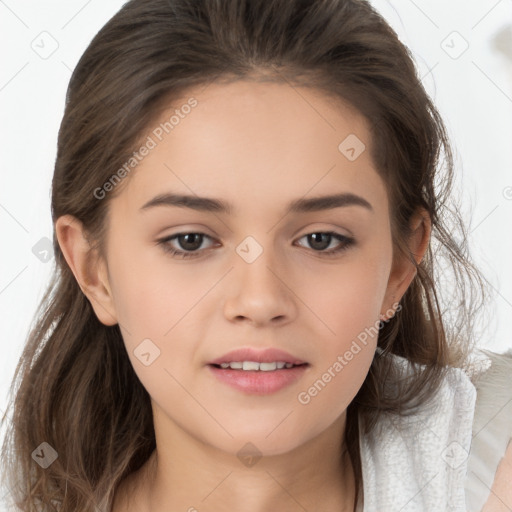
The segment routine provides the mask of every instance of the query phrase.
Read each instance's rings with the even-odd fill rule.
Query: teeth
[[[243,363],[241,362],[233,362],[228,364],[232,369],[243,369]]]
[[[243,370],[259,370],[260,368],[260,363],[257,362],[245,361],[243,363]]]
[[[226,362],[220,364],[221,368],[225,369],[230,368],[232,369],[249,370],[272,371],[277,369],[290,368],[294,366],[292,363],[278,362],[267,362],[261,363],[250,361],[244,361],[242,362],[232,362],[228,363]]]

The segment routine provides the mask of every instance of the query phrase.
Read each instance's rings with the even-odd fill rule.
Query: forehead
[[[237,203],[237,198],[244,200],[270,200],[280,203],[306,195],[346,191],[362,195],[373,195],[374,202],[385,199],[384,186],[374,167],[370,154],[371,143],[366,119],[354,109],[340,100],[335,100],[314,89],[292,86],[286,83],[261,83],[249,81],[240,81],[227,84],[214,83],[190,89],[181,97],[174,100],[151,125],[145,134],[152,142],[152,147],[140,161],[130,176],[125,196],[140,206],[154,195],[170,190],[182,193],[229,198],[230,203]]]

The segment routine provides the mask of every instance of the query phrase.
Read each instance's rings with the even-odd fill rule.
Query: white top
[[[418,412],[409,416],[384,415],[381,422],[371,433],[359,438],[363,479],[364,509],[359,502],[358,512],[395,512],[401,510],[409,512],[437,512],[441,510],[455,512],[480,512],[488,498],[498,465],[512,436],[512,387],[510,383],[512,372],[512,356],[477,350],[472,367],[466,372],[452,367],[430,406],[422,406]],[[411,365],[406,359],[392,355],[393,360],[407,372]]]

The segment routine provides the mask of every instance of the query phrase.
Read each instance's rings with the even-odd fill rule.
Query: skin
[[[113,511],[230,511],[261,512],[271,510],[352,510],[355,494],[353,470],[342,443],[347,408],[364,381],[374,355],[377,339],[371,335],[358,353],[306,406],[297,400],[298,393],[307,391],[350,347],[359,334],[390,315],[417,272],[408,260],[393,256],[386,186],[374,168],[369,149],[371,142],[365,119],[356,111],[313,90],[276,84],[239,81],[228,85],[212,84],[206,89],[194,89],[155,122],[156,126],[192,95],[199,104],[148,154],[124,183],[122,192],[111,201],[106,260],[92,264],[80,223],[68,215],[57,219],[56,233],[66,259],[100,321],[107,325],[119,324],[133,368],[152,399],[157,449],[142,469],[125,480],[116,495]],[[279,347],[310,364],[302,378],[276,393],[264,396],[245,394],[217,381],[205,364],[238,347]],[[140,212],[141,206],[158,194],[169,191],[217,198],[233,203],[233,214],[203,212],[164,205]],[[372,205],[373,211],[354,205],[315,212],[285,214],[286,205],[294,199],[339,193],[350,192],[363,197]],[[176,233],[206,233],[198,258],[178,259],[165,252],[157,240]],[[418,263],[427,249],[431,225],[424,211],[411,220],[414,232],[409,245]],[[328,248],[318,249],[306,235],[330,230],[354,238],[357,242],[332,258],[322,254],[343,244],[332,237]],[[355,134],[367,147],[355,161],[349,161],[337,147],[350,134]],[[147,337],[160,349],[160,356],[147,367],[134,355],[135,348]],[[247,236],[252,236],[264,251],[250,264],[235,251]],[[248,468],[236,454],[250,441],[263,457]],[[176,249],[185,250],[177,239],[169,243]]]
[[[503,458],[501,459],[496,471],[494,481],[487,500],[481,512],[509,512],[512,508],[512,487],[510,483],[512,482],[512,441],[510,441]]]

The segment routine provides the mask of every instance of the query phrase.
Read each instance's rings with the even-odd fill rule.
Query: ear
[[[59,245],[67,262],[77,281],[82,291],[89,300],[99,320],[105,325],[115,325],[117,321],[112,293],[109,282],[106,262],[95,254],[86,238],[82,223],[72,215],[65,215],[58,218],[55,224],[55,230]]]
[[[381,321],[393,316],[393,314],[389,314],[391,310],[395,310],[400,300],[405,293],[413,279],[417,275],[417,271],[410,259],[400,253],[394,257],[387,288],[381,311]],[[417,264],[421,262],[428,247],[431,233],[431,220],[429,214],[424,208],[420,208],[411,218],[411,235],[408,242],[409,249]]]

